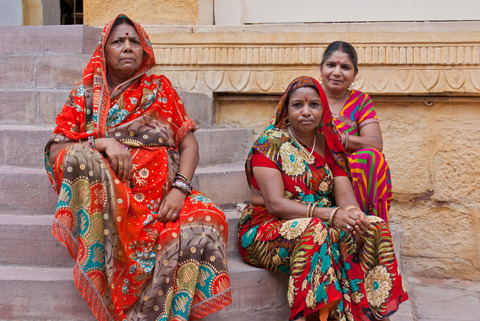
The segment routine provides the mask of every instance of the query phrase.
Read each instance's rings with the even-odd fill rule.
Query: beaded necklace
[[[311,165],[312,164],[314,164],[315,160],[314,156],[313,158],[313,153],[315,148],[316,140],[316,135],[314,135],[314,140],[312,149],[310,153],[306,150],[306,149],[296,138],[293,134],[290,129],[290,126],[288,126],[287,129],[290,135],[301,149],[307,157],[306,162]]]

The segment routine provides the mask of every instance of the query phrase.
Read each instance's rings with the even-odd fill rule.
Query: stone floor
[[[408,277],[406,282],[410,299],[401,305],[399,310],[391,317],[391,321],[423,321],[427,320],[444,321],[463,321],[480,320],[480,282],[457,280],[449,280]]]

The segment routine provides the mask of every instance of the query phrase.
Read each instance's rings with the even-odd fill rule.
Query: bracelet
[[[345,151],[347,151],[348,143],[348,137],[349,137],[348,133],[345,133],[345,143],[344,147]]]
[[[333,220],[336,213],[340,208],[339,207],[335,207],[332,211],[329,217],[328,225],[331,227],[333,227]]]
[[[95,149],[94,137],[93,136],[89,136],[88,139],[89,146],[93,149]]]
[[[179,172],[176,174],[176,178],[178,178],[183,179],[186,183],[190,185],[191,183],[191,181],[184,175]]]
[[[356,209],[360,210],[360,208],[356,206],[352,205],[349,206],[344,209],[347,210],[347,211],[351,209]]]
[[[313,218],[313,215],[316,204],[312,202],[312,204],[310,212],[310,218]]]
[[[310,202],[307,205],[307,216],[305,217],[310,218],[314,217],[313,216],[314,207],[315,207],[314,203]]]
[[[179,189],[188,195],[190,195],[192,191],[192,187],[189,185],[179,180],[177,180],[172,184],[172,187],[180,188]]]

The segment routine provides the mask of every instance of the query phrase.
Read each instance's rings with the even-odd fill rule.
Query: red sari
[[[264,206],[248,205],[245,209],[239,224],[239,236],[238,245],[241,256],[247,263],[270,270],[285,273],[290,276],[287,295],[290,306],[290,321],[317,311],[332,308],[329,313],[331,320],[365,321],[384,318],[392,314],[397,310],[400,303],[408,299],[405,287],[397,265],[390,231],[387,223],[380,218],[369,215],[371,226],[361,240],[357,241],[350,234],[329,226],[318,218],[303,218],[286,220],[270,214]],[[338,173],[338,168],[349,174],[347,157],[342,147],[329,110],[326,98],[318,82],[309,77],[300,77],[293,81],[282,96],[277,113],[270,125],[254,144],[246,163],[248,181],[252,184],[252,158],[255,152],[270,160],[282,174],[285,189],[284,197],[293,201],[305,204],[315,202],[320,207],[334,207],[334,173]],[[326,140],[326,149],[329,148],[334,160],[329,161],[329,151],[325,151],[326,159],[315,153],[315,161],[310,165],[300,147],[284,129],[289,93],[298,88],[306,86],[315,87],[319,93],[322,101],[323,119],[320,129]]]
[[[159,204],[168,192],[179,167],[179,144],[188,132],[198,128],[188,115],[181,100],[166,77],[146,74],[155,63],[151,45],[142,27],[134,23],[144,48],[144,59],[139,71],[108,95],[104,54],[104,47],[112,26],[113,20],[104,28],[102,40],[85,70],[83,81],[74,88],[61,113],[57,116],[54,134],[45,149],[45,166],[56,191],[59,195],[52,232],[57,239],[64,244],[75,261],[74,276],[76,285],[98,320],[180,320],[199,319],[220,309],[231,303],[230,283],[226,262],[227,223],[220,207],[196,190],[186,198],[177,221],[165,223],[157,220]],[[119,141],[128,149],[132,157],[134,173],[129,181],[119,181],[104,155],[92,148],[75,143],[90,137],[107,137]],[[53,165],[49,160],[50,147],[53,142],[73,142],[70,146],[59,153]]]

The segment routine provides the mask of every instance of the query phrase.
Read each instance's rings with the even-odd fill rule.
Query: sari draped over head
[[[104,49],[114,21],[125,15],[120,15],[105,26],[98,46],[84,71],[82,81],[74,87],[61,113],[56,117],[56,128],[45,149],[45,167],[55,190],[59,194],[52,231],[54,236],[65,245],[75,262],[74,271],[75,284],[98,320],[182,320],[199,319],[220,309],[231,303],[230,281],[226,263],[226,244],[228,229],[223,210],[206,196],[195,190],[185,200],[177,221],[165,223],[157,220],[159,205],[168,192],[179,167],[179,145],[187,133],[198,128],[185,109],[183,103],[167,78],[149,73],[155,62],[152,46],[143,28],[133,21],[144,50],[143,62],[138,70],[126,81],[109,93]],[[131,153],[133,165],[133,175],[126,181],[120,181],[110,167],[107,157],[93,148],[77,143],[90,137],[116,139]],[[69,146],[60,152],[52,164],[49,159],[51,144],[71,141]]]
[[[386,222],[377,217],[369,217],[371,224],[367,232],[360,240],[356,240],[349,234],[329,225],[317,218],[302,218],[286,220],[269,213],[265,206],[249,204],[244,210],[240,220],[238,245],[241,256],[247,263],[263,268],[288,274],[289,280],[287,297],[290,307],[290,321],[318,311],[321,320],[326,320],[328,315],[332,320],[347,320],[351,321],[380,319],[390,315],[396,311],[400,303],[408,299],[407,293],[395,259],[391,233]],[[299,77],[290,84],[282,96],[277,111],[270,124],[254,143],[246,162],[247,179],[252,189],[254,179],[252,162],[255,152],[270,160],[281,173],[284,185],[284,197],[302,204],[313,203],[319,207],[335,207],[333,167],[338,167],[348,175],[348,162],[337,131],[334,125],[326,97],[319,83],[311,77]],[[314,87],[319,94],[323,110],[322,121],[318,130],[325,138],[325,156],[328,149],[334,158],[330,161],[315,152],[315,161],[311,165],[298,144],[285,129],[290,94],[299,87]]]
[[[368,215],[372,215],[377,216],[388,222],[388,213],[392,200],[392,187],[390,170],[388,165],[382,152],[374,148],[364,148],[348,154],[348,159],[352,174],[354,191],[358,203],[363,211]],[[378,122],[373,103],[369,95],[363,92],[355,90],[351,90],[350,94],[339,115],[333,115],[335,124],[339,132],[357,136],[360,134],[360,129],[366,125]]]

